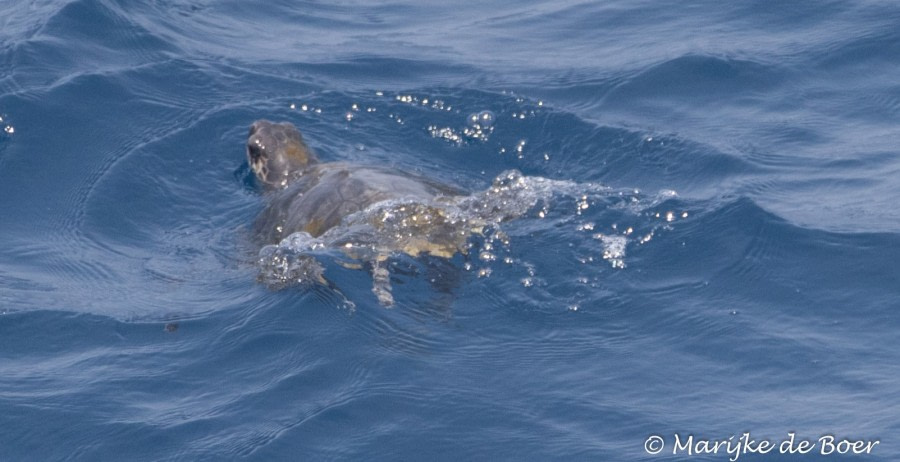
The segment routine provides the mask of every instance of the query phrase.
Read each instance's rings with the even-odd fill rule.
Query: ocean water
[[[766,2],[553,1],[373,2],[154,0],[0,0],[0,367],[0,461],[105,460],[588,460],[618,461],[833,460],[892,461],[900,459],[900,86],[900,6],[890,1]],[[293,122],[323,160],[390,166],[473,192],[484,191],[499,174],[515,168],[544,190],[525,216],[502,224],[502,233],[471,237],[472,252],[444,261],[397,255],[388,260],[396,306],[379,306],[368,271],[344,268],[337,257],[319,256],[333,287],[296,286],[274,291],[259,283],[258,245],[248,231],[267,198],[254,188],[244,154],[248,125],[258,118]],[[489,130],[474,131],[468,118],[485,110],[494,116]],[[813,445],[806,454],[782,450],[792,435]],[[868,453],[852,455],[853,441],[873,445]],[[768,454],[753,454],[763,439],[775,446]],[[747,431],[755,444],[736,447]],[[429,283],[435,273],[448,284]]]

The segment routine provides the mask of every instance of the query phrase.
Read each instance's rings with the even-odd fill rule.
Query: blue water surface
[[[689,454],[674,438],[734,442],[745,432],[777,445],[793,435],[816,444],[808,454],[740,454],[740,460],[900,461],[900,79],[900,5],[891,1],[764,2],[556,1],[373,2],[157,0],[0,0],[0,424],[0,461],[241,460],[491,460],[726,461],[727,452]],[[502,225],[508,239],[494,261],[461,254],[444,263],[398,255],[390,260],[396,307],[378,305],[369,273],[323,261],[334,287],[294,287],[274,292],[258,282],[257,244],[247,232],[266,200],[253,186],[243,151],[249,124],[259,118],[294,122],[323,160],[390,166],[478,192],[508,168],[564,185],[522,218]],[[824,438],[879,443],[867,454],[822,454]],[[496,118],[487,137],[467,136],[468,116],[485,110]],[[434,270],[453,282],[444,288],[428,283]],[[658,455],[648,441],[656,434],[665,445]],[[585,193],[591,184],[608,186],[607,193]],[[474,236],[473,248],[482,250],[490,238]]]

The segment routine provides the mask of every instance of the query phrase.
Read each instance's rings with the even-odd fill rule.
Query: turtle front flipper
[[[294,233],[279,245],[269,245],[262,248],[259,253],[258,262],[260,270],[258,280],[271,288],[278,289],[291,285],[315,283],[325,285],[324,268],[314,256],[306,253],[307,249],[312,249],[311,243],[312,239],[307,233]]]
[[[391,291],[390,273],[386,266],[388,257],[388,254],[379,254],[372,262],[373,292],[381,305],[387,308],[393,307],[394,301]]]

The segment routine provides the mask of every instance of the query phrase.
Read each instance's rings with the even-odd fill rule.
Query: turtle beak
[[[260,180],[266,181],[267,175],[266,161],[261,148],[255,140],[248,141],[246,149],[248,162],[251,168]]]

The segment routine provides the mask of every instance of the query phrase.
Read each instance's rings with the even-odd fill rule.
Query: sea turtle
[[[521,174],[513,170],[500,176],[488,191],[469,195],[459,188],[417,175],[385,167],[361,165],[343,162],[322,163],[306,144],[298,129],[289,122],[275,123],[261,119],[251,125],[246,147],[248,163],[265,192],[269,203],[256,220],[253,234],[265,245],[259,261],[265,267],[261,277],[271,285],[306,281],[327,284],[321,266],[313,255],[319,249],[340,250],[344,266],[359,268],[368,263],[373,273],[373,291],[382,305],[389,306],[393,303],[386,261],[392,253],[403,253],[416,257],[427,255],[445,258],[468,251],[467,241],[473,234],[482,232],[485,226],[519,216],[535,203],[511,197],[524,182]]]

